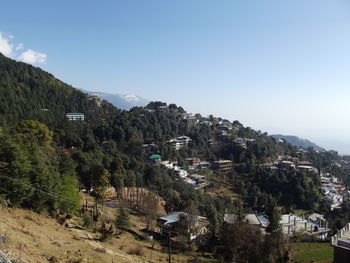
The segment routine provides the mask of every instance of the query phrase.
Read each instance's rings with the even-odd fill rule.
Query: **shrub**
[[[83,226],[89,229],[92,229],[94,224],[93,221],[93,220],[89,214],[88,213],[84,213],[83,218]]]
[[[136,246],[138,247],[131,248],[129,249],[128,254],[131,254],[140,256],[144,255],[144,249],[140,246]]]

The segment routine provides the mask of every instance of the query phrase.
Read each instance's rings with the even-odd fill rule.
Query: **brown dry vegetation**
[[[235,200],[239,200],[240,198],[238,192],[237,194],[237,189],[234,189],[234,185],[230,182],[228,178],[220,175],[211,174],[210,178],[209,176],[210,185],[209,190],[208,188],[207,193],[214,197],[224,197],[229,199],[233,201]]]
[[[156,242],[146,241],[140,240],[128,232],[115,236],[106,242],[99,241],[100,233],[84,229],[68,228],[58,223],[53,219],[48,216],[43,214],[39,215],[31,211],[20,209],[0,208],[0,234],[7,234],[8,238],[6,244],[0,244],[0,248],[6,252],[11,252],[16,259],[22,258],[22,262],[35,262],[39,263],[54,262],[100,262],[104,263],[119,262],[167,262],[167,249],[163,248]],[[140,230],[145,227],[145,220],[140,216],[131,215],[132,230],[140,235],[145,235]],[[102,219],[105,221],[111,221],[115,219],[117,205],[104,205]],[[197,256],[196,253],[173,254],[173,262],[190,262]],[[80,223],[80,219],[76,218],[69,222],[71,226]],[[84,196],[91,204],[93,201],[92,197]],[[214,260],[206,259],[206,262],[214,262]]]

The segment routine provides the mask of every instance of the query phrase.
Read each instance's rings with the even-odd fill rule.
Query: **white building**
[[[66,117],[70,120],[77,121],[75,120],[80,120],[84,121],[85,117],[83,113],[66,113]]]
[[[191,140],[191,138],[187,136],[181,136],[174,139],[172,139],[166,142],[171,145],[172,145],[172,147],[176,150],[178,150],[189,143]]]

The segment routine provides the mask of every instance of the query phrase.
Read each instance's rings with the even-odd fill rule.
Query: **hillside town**
[[[44,214],[61,227],[61,232],[80,231],[79,237],[68,234],[65,238],[95,246],[92,254],[100,253],[109,254],[108,259],[117,254],[123,258],[127,253],[145,261],[155,253],[160,262],[166,258],[171,261],[175,256],[187,258],[183,262],[197,262],[198,258],[207,262],[235,262],[239,256],[244,260],[239,263],[253,262],[258,257],[264,257],[266,262],[280,262],[287,263],[297,250],[296,246],[307,242],[311,246],[322,244],[323,248],[333,246],[334,263],[342,262],[347,256],[348,243],[349,185],[348,167],[350,158],[321,148],[301,148],[261,131],[246,127],[237,120],[232,121],[211,115],[205,117],[198,113],[193,114],[176,105],[163,102],[151,102],[145,107],[135,107],[127,111],[118,109],[108,102],[63,85],[58,93],[48,73],[37,71],[44,77],[31,79],[28,83],[39,81],[34,99],[29,96],[20,96],[22,103],[18,111],[0,115],[3,125],[0,130],[0,209],[10,217],[12,213],[25,213],[26,209],[40,215]],[[13,226],[10,231],[5,222],[0,227],[0,259],[6,260],[10,251],[18,251],[18,235],[35,237],[29,245],[36,245],[36,235],[21,226]],[[56,96],[51,105],[41,105],[37,98],[47,93]],[[19,75],[23,75],[22,68],[15,63],[0,56],[6,65]],[[54,262],[71,259],[55,259],[56,255],[44,256]],[[87,262],[78,248],[76,255],[82,258],[80,262]],[[25,215],[26,225],[32,216]],[[62,108],[62,97],[68,106]],[[51,238],[50,245],[59,244]],[[50,85],[50,91],[45,90],[46,85]],[[17,77],[12,80],[17,86]],[[13,236],[11,231],[18,231]]]

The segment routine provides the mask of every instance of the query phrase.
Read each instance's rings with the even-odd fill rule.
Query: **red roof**
[[[312,165],[312,163],[307,161],[301,161],[300,160],[299,165]]]

